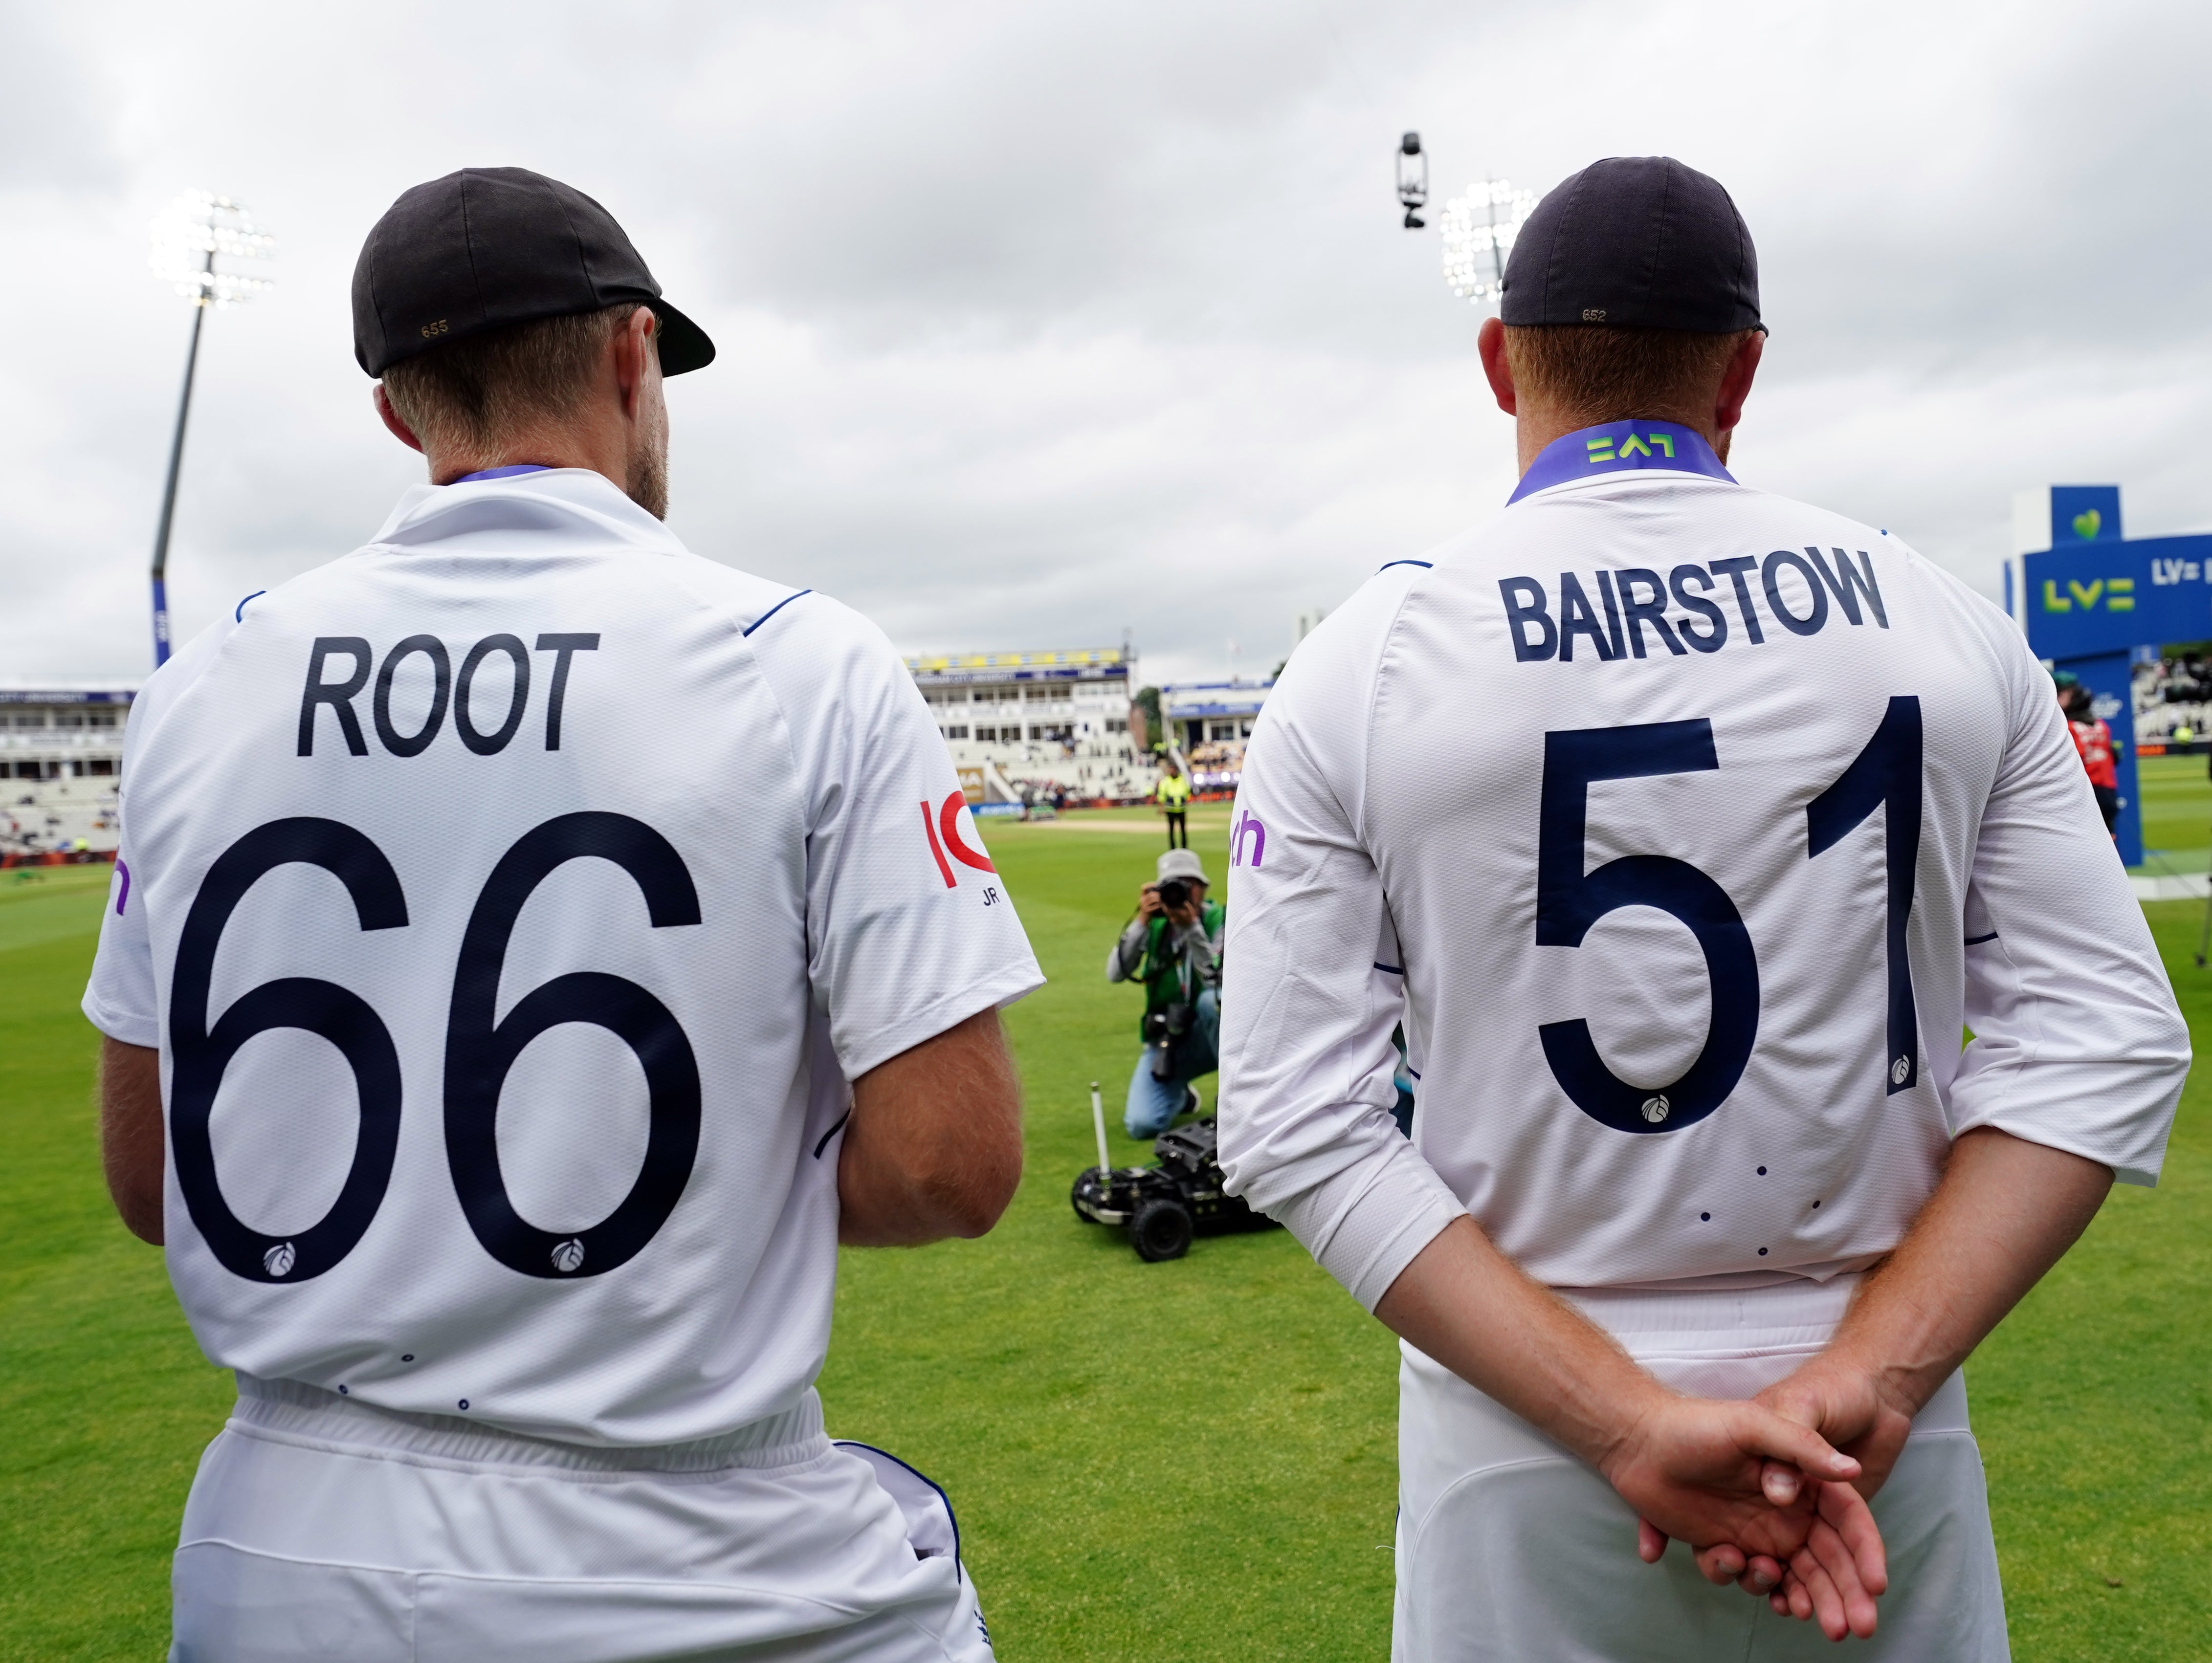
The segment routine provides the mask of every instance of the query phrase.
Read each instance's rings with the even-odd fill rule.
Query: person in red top
[[[2071,737],[2087,773],[2100,813],[2110,833],[2114,824],[2118,807],[2117,772],[2112,737],[2108,725],[2094,715],[2091,691],[2070,675],[2062,675],[2057,681],[2058,699],[2067,717]]]

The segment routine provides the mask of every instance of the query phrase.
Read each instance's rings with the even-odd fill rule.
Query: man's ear
[[[383,385],[380,380],[373,388],[373,401],[379,416],[388,430],[404,445],[419,452],[423,452],[423,446],[391,404]]]
[[[1510,416],[1517,415],[1517,397],[1505,345],[1505,330],[1500,319],[1494,316],[1485,319],[1478,334],[1478,349],[1483,368],[1499,409]]]
[[[1762,357],[1765,336],[1763,330],[1754,330],[1741,343],[1724,373],[1716,399],[1714,416],[1716,430],[1723,434],[1731,431],[1740,422],[1743,408]]]
[[[624,415],[633,416],[637,413],[642,387],[649,373],[657,373],[657,318],[648,307],[639,306],[611,341],[617,387]]]

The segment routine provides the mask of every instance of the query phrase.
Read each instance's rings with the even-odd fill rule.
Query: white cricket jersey
[[[301,1381],[370,1404],[595,1445],[665,1444],[714,1436],[798,1404],[824,1358],[835,1278],[838,1138],[854,1077],[1042,980],[921,696],[882,634],[838,603],[701,559],[595,472],[548,470],[409,493],[370,545],[246,603],[151,678],[126,732],[121,856],[85,1011],[106,1035],[160,1050],[167,1122],[167,1257],[174,1288],[209,1357],[257,1377]]]
[[[1735,483],[1692,430],[1643,421],[1584,430],[1547,449],[1503,515],[1419,560],[1387,567],[1300,646],[1271,695],[1250,742],[1233,822],[1221,1061],[1222,1151],[1230,1188],[1285,1222],[1370,1308],[1420,1247],[1464,1208],[1533,1276],[1557,1287],[1644,1286],[1838,1274],[1893,1249],[1934,1187],[1951,1139],[1983,1125],[2106,1163],[2125,1181],[2154,1182],[2189,1055],[2188,1035],[2041,668],[2003,615],[1885,532]],[[1403,1017],[1419,1083],[1413,1143],[1394,1127],[1391,1029]]]

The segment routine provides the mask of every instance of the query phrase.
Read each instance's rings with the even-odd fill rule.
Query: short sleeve
[[[130,862],[131,849],[130,801],[134,759],[150,731],[220,652],[236,621],[226,616],[185,644],[145,684],[132,705],[126,721],[118,806],[122,828],[94,964],[80,1009],[104,1035],[122,1042],[155,1049],[160,1045],[160,1018],[150,932],[143,895],[134,892]]]
[[[2014,730],[1982,819],[1966,907],[1966,1019],[1972,1034],[1947,1101],[1954,1136],[1984,1126],[2109,1165],[2123,1182],[2154,1183],[2191,1056],[2189,1035],[2143,917],[2106,833],[2069,732],[2043,675],[2015,639],[2012,649]]]
[[[807,819],[806,903],[810,981],[848,1080],[983,1011],[1012,1003],[1042,985],[1043,980],[1007,891],[969,815],[945,744],[908,669],[875,626],[823,596],[808,595],[780,610],[752,640],[790,730]]]
[[[109,890],[93,971],[81,1005],[86,1016],[102,1034],[124,1043],[150,1048],[158,1047],[160,1035],[152,949],[143,902],[133,904],[127,840],[118,854]]]

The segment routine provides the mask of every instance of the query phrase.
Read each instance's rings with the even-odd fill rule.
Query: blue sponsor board
[[[2212,534],[2126,540],[2123,536],[2118,487],[2051,487],[2051,543],[2045,551],[2027,553],[2021,561],[2024,592],[2007,598],[2039,656],[2056,661],[2127,651],[2139,645],[2212,639]]]
[[[2121,808],[2114,835],[2123,859],[2131,866],[2143,860],[2131,693],[2131,663],[2167,643],[2212,639],[2212,534],[2131,539],[2124,537],[2118,485],[2055,485],[2048,488],[2048,523],[2015,528],[2017,541],[2045,540],[2045,548],[2025,553],[2006,567],[2005,602],[2038,656],[2080,677],[2112,733]]]

